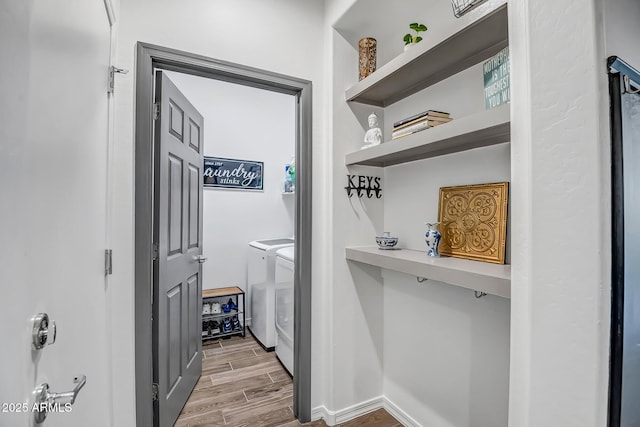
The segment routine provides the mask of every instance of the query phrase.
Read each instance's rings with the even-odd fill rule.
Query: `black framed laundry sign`
[[[263,162],[244,160],[239,160],[204,156],[203,187],[238,189],[247,190],[263,190]]]

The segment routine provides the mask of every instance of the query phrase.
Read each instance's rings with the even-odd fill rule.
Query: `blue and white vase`
[[[438,247],[441,239],[441,233],[437,229],[437,222],[435,223],[425,223],[428,228],[425,234],[425,240],[427,247],[428,251],[427,252],[428,256],[439,257]]]

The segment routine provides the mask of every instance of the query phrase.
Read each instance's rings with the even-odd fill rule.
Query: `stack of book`
[[[431,110],[426,111],[421,113],[401,120],[394,123],[392,134],[392,140],[396,139],[445,123],[450,122],[452,119],[449,113]]]

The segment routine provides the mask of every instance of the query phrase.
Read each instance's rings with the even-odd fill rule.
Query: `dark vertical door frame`
[[[608,427],[620,427],[622,380],[623,332],[624,296],[624,197],[623,174],[621,97],[622,93],[620,72],[609,73],[610,118],[611,146],[611,168],[612,190],[611,210],[612,222],[612,260],[611,283],[612,289],[611,302],[610,357]]]
[[[640,80],[640,73],[624,61],[616,56],[610,56],[607,61],[609,76],[610,111],[611,135],[612,205],[611,215],[612,219],[612,273],[611,277],[612,295],[611,320],[609,396],[608,427],[621,427],[622,404],[624,331],[625,271],[624,182],[623,133],[622,96],[626,93],[638,93]]]
[[[154,70],[159,69],[186,73],[292,95],[296,97],[296,225],[294,303],[294,413],[301,422],[309,422],[311,417],[311,320],[312,304],[311,300],[312,184],[312,83],[308,81],[159,46],[138,42],[136,51],[135,102],[135,157],[134,161],[135,189],[135,265],[134,269],[135,279],[135,355],[136,421],[138,426],[154,426],[152,394],[153,369],[149,361],[153,359],[152,345],[153,233],[152,219],[154,211],[153,188],[153,94]]]

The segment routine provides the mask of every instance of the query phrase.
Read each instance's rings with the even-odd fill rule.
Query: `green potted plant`
[[[428,31],[426,25],[418,23],[410,23],[409,27],[411,31],[416,34],[408,33],[406,34],[403,39],[405,43],[405,51],[409,48],[424,39],[420,35],[421,31],[422,32]]]

